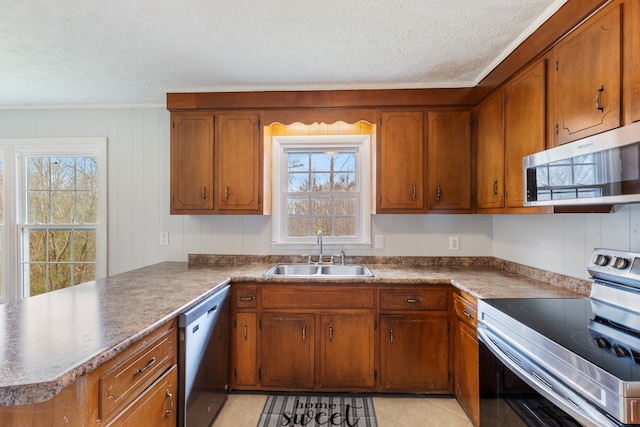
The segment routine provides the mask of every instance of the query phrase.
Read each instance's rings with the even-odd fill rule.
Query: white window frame
[[[26,203],[25,160],[26,156],[97,156],[99,161],[98,174],[98,222],[96,228],[96,279],[107,276],[107,167],[107,137],[71,137],[69,138],[44,138],[0,139],[0,148],[4,162],[4,229],[2,235],[2,251],[2,266],[3,302],[15,300],[29,295],[29,289],[23,289],[22,264],[23,250],[20,237],[26,225]]]
[[[326,248],[337,249],[354,249],[371,248],[371,159],[371,135],[319,135],[317,136],[272,136],[272,247],[281,247],[291,249],[308,249],[316,246],[317,240],[316,236],[302,237],[286,237],[286,199],[283,195],[287,181],[288,164],[287,159],[287,150],[314,151],[356,150],[356,179],[360,189],[360,195],[359,199],[360,211],[356,221],[358,231],[356,236],[323,236],[323,243]]]

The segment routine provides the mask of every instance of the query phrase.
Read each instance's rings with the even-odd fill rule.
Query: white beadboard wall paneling
[[[242,242],[243,252],[259,255],[267,255],[272,253],[271,244],[271,235],[272,231],[271,224],[272,216],[245,216],[243,221],[244,233]],[[294,251],[296,254],[301,251]]]
[[[584,256],[584,252],[586,238],[585,227],[585,215],[565,214],[562,217],[562,265],[561,270],[564,274],[575,277],[580,277],[584,275],[587,262]]]
[[[630,205],[620,205],[615,207],[614,213],[601,215],[602,225],[602,246],[606,248],[625,250],[630,250],[630,229],[631,225],[630,216],[631,212]]]
[[[384,256],[490,256],[492,251],[491,237],[492,233],[492,222],[490,216],[480,215],[374,215],[373,220],[373,235],[384,235],[385,245],[384,249],[371,248],[370,254]],[[456,251],[449,251],[449,236],[459,236],[460,250]]]
[[[630,221],[630,230],[629,234],[630,244],[630,250],[634,252],[640,252],[640,204],[629,205]]]

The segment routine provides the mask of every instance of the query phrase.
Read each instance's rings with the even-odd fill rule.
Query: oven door
[[[515,348],[480,324],[478,330],[480,358],[480,426],[508,425],[515,427],[577,427],[582,426],[595,427],[624,426],[622,424],[597,409],[539,366],[529,360]]]

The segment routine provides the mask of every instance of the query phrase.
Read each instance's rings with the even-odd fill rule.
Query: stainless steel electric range
[[[480,343],[480,362],[481,426],[507,425],[514,426],[613,426],[640,425],[640,254],[604,249],[595,249],[587,269],[594,280],[589,298],[533,298],[487,299],[478,301],[478,336]]]

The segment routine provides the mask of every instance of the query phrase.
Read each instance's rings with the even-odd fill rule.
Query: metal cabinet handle
[[[390,328],[390,344],[393,344],[394,340],[394,332],[393,328]]]
[[[169,399],[170,405],[169,409],[165,412],[165,417],[168,417],[174,409],[173,408],[174,406],[173,395],[168,388],[166,392],[166,397],[170,398]]]
[[[436,195],[436,200],[439,201],[440,201],[441,197],[441,188],[440,184],[437,184]]]
[[[201,189],[201,198],[202,200],[206,200],[206,188],[204,185]]]
[[[404,301],[410,304],[415,304],[420,302],[420,299],[412,298],[407,297],[407,298],[404,299]]]
[[[604,108],[601,103],[601,94],[602,94],[604,90],[604,86],[602,85],[597,89],[596,93],[595,102],[596,109],[602,112],[603,112]]]
[[[498,194],[497,188],[498,182],[499,181],[495,180],[494,181],[492,185],[492,191],[494,196],[497,196]]]
[[[229,197],[229,190],[228,186],[225,186],[224,196],[224,200],[227,201],[228,201]]]
[[[333,336],[333,327],[330,323],[329,328],[329,342],[332,342]]]
[[[249,302],[253,300],[254,298],[254,296],[250,296],[246,297],[238,297],[238,300],[241,302]]]
[[[474,317],[474,316],[465,310],[462,311],[463,315],[471,319],[475,318]]]
[[[153,356],[149,361],[146,366],[140,369],[137,369],[134,373],[134,375],[138,375],[142,373],[155,364],[156,360],[155,356],[154,358]]]
[[[412,200],[414,200],[414,202],[417,198],[417,192],[416,187],[414,184],[412,187]]]
[[[243,328],[243,337],[246,342],[248,338],[248,327],[247,323],[244,323]]]
[[[302,327],[302,341],[305,342],[306,340],[306,324],[303,324]]]

